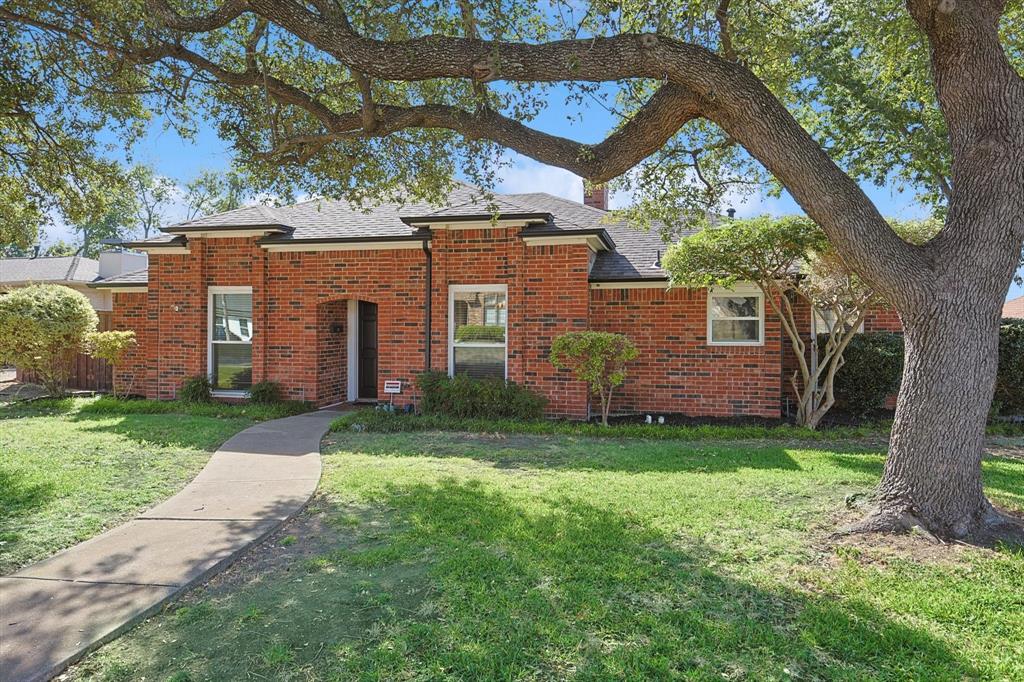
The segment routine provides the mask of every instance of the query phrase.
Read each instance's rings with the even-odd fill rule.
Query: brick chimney
[[[608,198],[609,194],[607,186],[603,185],[589,187],[585,185],[584,189],[583,204],[606,211],[608,210]]]

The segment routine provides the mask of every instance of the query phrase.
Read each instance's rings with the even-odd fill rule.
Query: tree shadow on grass
[[[785,446],[761,442],[734,444],[670,441],[619,440],[537,436],[491,437],[471,434],[417,433],[394,436],[385,434],[331,434],[330,445],[380,457],[461,457],[489,463],[500,469],[544,469],[638,473],[661,472],[721,473],[750,469],[769,469],[799,471],[801,467]]]
[[[77,412],[70,418],[83,430],[92,432],[117,434],[137,442],[151,444],[163,447],[176,447],[197,449],[211,452],[216,451],[227,438],[251,424],[250,420],[242,418],[220,419],[173,414],[93,414],[86,412]]]
[[[201,619],[164,617],[146,626],[87,667],[94,673],[115,664],[161,679],[170,674],[269,674],[277,679],[399,679],[441,676],[457,679],[662,679],[684,677],[725,679],[838,678],[962,679],[980,674],[971,660],[922,629],[898,621],[861,599],[799,591],[767,578],[757,584],[729,572],[729,560],[695,539],[672,539],[636,518],[573,499],[535,500],[531,505],[478,482],[447,482],[390,487],[375,500],[371,511],[318,501],[339,539],[338,546],[298,565],[277,565],[228,592],[195,596],[209,611]],[[269,662],[268,647],[281,654]],[[302,534],[301,523],[285,532]]]
[[[987,489],[995,490],[1024,502],[1024,462],[1011,458],[992,456],[986,456],[982,463],[984,484]],[[828,460],[839,467],[859,473],[872,475],[880,478],[883,471],[884,457],[865,457],[830,450],[827,454]]]
[[[18,517],[43,506],[46,502],[54,497],[54,486],[52,482],[30,482],[27,475],[23,471],[0,468],[0,525],[7,519]]]

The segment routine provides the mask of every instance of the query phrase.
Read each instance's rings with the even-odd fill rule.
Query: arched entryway
[[[377,302],[354,299],[335,299],[317,305],[317,332],[316,403],[320,405],[360,401],[374,401],[378,399],[379,350],[378,313]]]

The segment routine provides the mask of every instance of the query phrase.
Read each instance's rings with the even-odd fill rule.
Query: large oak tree
[[[996,374],[998,314],[1024,243],[1024,95],[1021,5],[995,0],[883,0],[879,3],[755,0],[637,1],[539,4],[522,0],[410,2],[396,0],[143,0],[7,0],[0,9],[3,32],[44,47],[42,53],[98,60],[122,86],[117,95],[168,109],[182,122],[206,116],[234,146],[240,166],[267,189],[309,191],[356,199],[405,193],[438,197],[457,169],[486,184],[508,148],[597,182],[615,181],[636,191],[635,218],[661,218],[670,229],[686,211],[765,181],[785,188],[825,233],[846,263],[897,308],[906,329],[907,361],[886,465],[874,512],[859,527],[896,530],[917,523],[942,536],[984,538],[1018,531],[983,495],[980,466],[985,424]],[[923,245],[909,244],[895,234],[857,182],[896,182],[914,188],[946,221],[941,233]],[[622,120],[604,141],[591,144],[549,134],[529,125],[554,95],[553,83],[569,89],[569,102],[596,100]]]

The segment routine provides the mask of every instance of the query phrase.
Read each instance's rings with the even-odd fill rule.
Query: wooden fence
[[[68,384],[68,388],[79,390],[110,391],[113,385],[112,370],[105,361],[99,360],[84,354],[78,354],[73,362]],[[111,312],[97,312],[99,320],[98,331],[106,331],[112,329],[112,321]],[[27,383],[40,383],[33,372],[28,372],[17,369],[17,381]]]

